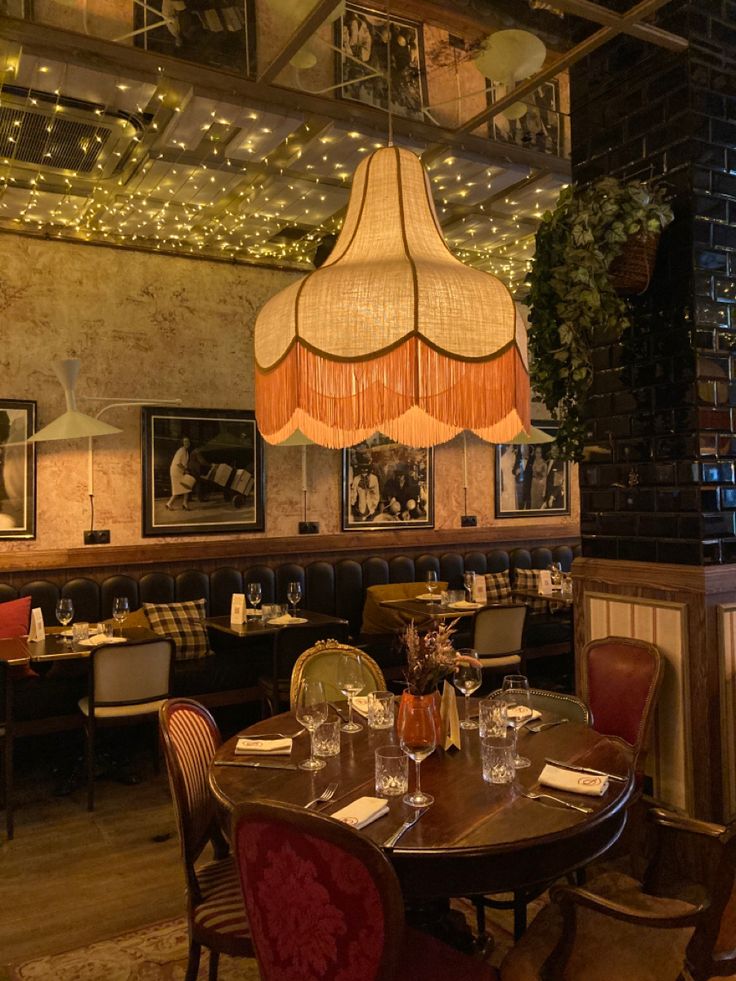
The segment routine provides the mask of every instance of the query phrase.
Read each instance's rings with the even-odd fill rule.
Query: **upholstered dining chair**
[[[485,677],[514,673],[523,667],[522,638],[527,609],[523,603],[510,604],[484,607],[473,616],[472,646],[481,662]]]
[[[320,640],[333,639],[337,634],[337,640],[347,640],[347,623],[343,629],[341,636],[339,625],[328,623],[326,624],[308,624],[288,627],[279,631],[274,640],[272,670],[271,675],[262,675],[258,680],[261,697],[263,715],[275,714],[286,709],[289,701],[290,682],[294,667],[300,655]]]
[[[664,663],[659,651],[653,644],[628,638],[611,636],[589,642],[583,650],[581,662],[581,695],[591,710],[595,730],[605,735],[621,739],[631,747],[632,760],[639,785],[642,780],[658,696],[663,679]]]
[[[216,722],[205,707],[190,699],[179,698],[165,701],[159,712],[160,732],[179,833],[186,883],[189,947],[185,981],[195,981],[198,974],[202,945],[209,949],[209,979],[216,981],[220,952],[237,957],[254,957],[249,925],[242,900],[239,881],[233,858],[218,825],[214,801],[208,786],[208,770],[221,739]],[[195,866],[208,843],[213,846],[214,860]]]
[[[734,977],[736,970],[736,904],[733,899],[736,861],[736,821],[726,828],[655,809],[648,814],[658,834],[653,858],[641,882],[620,872],[605,872],[586,889],[557,885],[550,892],[552,902],[539,913],[524,936],[506,956],[501,967],[501,981],[609,981],[620,978],[629,981],[703,981]]]
[[[290,691],[290,707],[295,708],[300,684],[304,679],[312,678],[320,680],[324,683],[328,700],[345,698],[337,684],[337,675],[341,657],[346,654],[355,657],[360,656],[364,681],[364,688],[362,694],[386,689],[386,682],[380,667],[370,655],[353,646],[340,643],[331,639],[318,642],[301,654],[294,667],[291,678]]]
[[[530,689],[531,707],[543,713],[548,713],[575,722],[586,725],[592,725],[592,715],[587,705],[579,698],[570,694],[535,688]],[[491,693],[489,697],[500,697],[503,692],[500,688]]]
[[[103,645],[93,649],[90,659],[89,694],[79,700],[79,707],[85,718],[88,804],[88,810],[94,810],[95,772],[95,749],[97,728],[101,726],[118,726],[155,720],[160,706],[170,693],[173,641],[164,638],[132,644],[118,645]],[[158,755],[156,750],[155,757],[157,763]]]
[[[327,816],[266,801],[241,804],[234,811],[231,837],[246,909],[253,928],[253,943],[262,981],[282,981],[299,978],[327,981],[389,981],[416,978],[425,981],[489,981],[498,977],[494,969],[439,942],[432,936],[405,927],[403,898],[396,874],[381,850],[362,834]]]

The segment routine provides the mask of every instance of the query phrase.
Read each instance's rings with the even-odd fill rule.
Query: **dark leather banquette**
[[[204,598],[209,616],[229,615],[232,593],[243,592],[250,581],[261,582],[264,603],[286,602],[287,583],[297,579],[302,585],[304,607],[313,611],[335,615],[347,620],[349,637],[359,639],[365,590],[373,585],[423,580],[428,570],[433,570],[454,589],[462,589],[463,572],[470,569],[480,574],[518,568],[546,568],[553,560],[569,572],[576,550],[566,546],[459,552],[450,550],[441,554],[399,555],[388,559],[374,554],[360,561],[349,559],[301,564],[286,562],[276,565],[255,564],[242,569],[229,566],[206,572],[192,568],[172,575],[162,571],[146,572],[138,578],[120,573],[98,580],[76,576],[60,583],[38,578],[16,585],[0,582],[0,602],[30,594],[34,606],[41,607],[46,624],[55,624],[55,605],[60,596],[72,598],[76,620],[93,622],[111,617],[113,597],[126,596],[133,611],[145,602],[164,603]],[[207,695],[209,704],[223,704],[236,699],[225,697],[218,700],[217,693],[251,690],[258,676],[270,662],[270,644],[265,643],[260,651],[249,649],[247,658],[223,635],[210,630],[211,643],[215,655],[198,662],[178,662],[174,677],[174,694]],[[528,636],[529,644],[554,642],[548,631],[560,625],[551,623],[536,637]],[[53,713],[76,710],[75,704],[53,706]],[[78,696],[70,691],[66,702]],[[56,703],[62,693],[53,695]]]

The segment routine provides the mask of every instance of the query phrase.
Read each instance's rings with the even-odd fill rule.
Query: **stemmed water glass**
[[[469,603],[473,598],[473,590],[476,578],[476,571],[466,571],[463,575],[464,588],[467,593]]]
[[[249,582],[247,589],[247,597],[251,608],[257,612],[262,600],[262,588],[260,582]]]
[[[302,591],[300,582],[296,581],[292,581],[288,583],[287,598],[292,607],[292,616],[296,618],[297,608],[302,596]]]
[[[337,686],[346,697],[348,701],[348,722],[342,725],[342,731],[350,733],[360,732],[364,728],[353,720],[353,697],[362,691],[365,684],[360,656],[349,654],[342,654],[339,661],[336,680]]]
[[[438,576],[437,572],[433,570],[429,570],[426,574],[425,579],[426,587],[429,594],[433,597],[438,585]]]
[[[420,778],[420,763],[435,750],[438,738],[435,722],[435,707],[430,700],[411,698],[403,705],[399,716],[398,731],[401,749],[415,762],[416,776],[416,785],[413,793],[409,793],[403,797],[403,802],[414,807],[426,807],[434,802],[433,796],[422,792]]]
[[[503,678],[502,689],[502,697],[506,703],[509,722],[512,726],[514,731],[514,767],[518,769],[530,766],[530,760],[518,754],[518,730],[531,719],[533,712],[531,705],[531,697],[528,678],[523,675],[508,675]]]
[[[122,626],[130,611],[127,597],[119,597],[114,597],[112,609],[112,616],[116,623],[118,623],[120,628],[120,636],[122,636]]]
[[[57,620],[62,627],[68,626],[72,621],[74,617],[73,601],[69,598],[60,598],[57,602],[55,612]],[[70,642],[68,638],[65,639]]]
[[[482,684],[482,670],[479,665],[460,660],[455,671],[453,679],[455,686],[465,697],[465,709],[464,718],[459,727],[466,730],[478,728],[478,723],[469,717],[469,696],[475,692]],[[463,656],[477,658],[477,651],[470,649],[462,649],[458,653]]]
[[[312,771],[318,770],[326,766],[325,761],[317,758],[314,749],[314,736],[316,729],[326,721],[328,714],[328,706],[323,685],[321,681],[314,679],[303,679],[300,685],[297,696],[296,717],[300,724],[310,732],[310,757],[306,760],[299,764],[300,768]]]

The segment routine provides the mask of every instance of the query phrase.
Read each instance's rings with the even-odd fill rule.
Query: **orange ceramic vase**
[[[402,733],[406,735],[404,727],[406,723],[403,718],[405,706],[415,700],[429,704],[433,711],[437,740],[439,745],[441,730],[440,699],[440,695],[438,691],[423,695],[415,695],[406,690],[401,695],[398,711],[397,724],[397,731],[401,737]],[[412,741],[407,738],[407,742]]]

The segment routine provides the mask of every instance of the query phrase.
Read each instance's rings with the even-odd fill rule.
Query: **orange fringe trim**
[[[467,428],[488,441],[505,442],[530,426],[530,380],[517,346],[488,361],[468,362],[438,352],[413,335],[402,345],[374,359],[343,362],[325,359],[297,343],[275,369],[265,373],[256,367],[256,414],[260,430],[267,442],[278,443],[298,428],[318,444],[334,448],[352,445],[379,431],[407,445],[424,446],[444,442]]]

